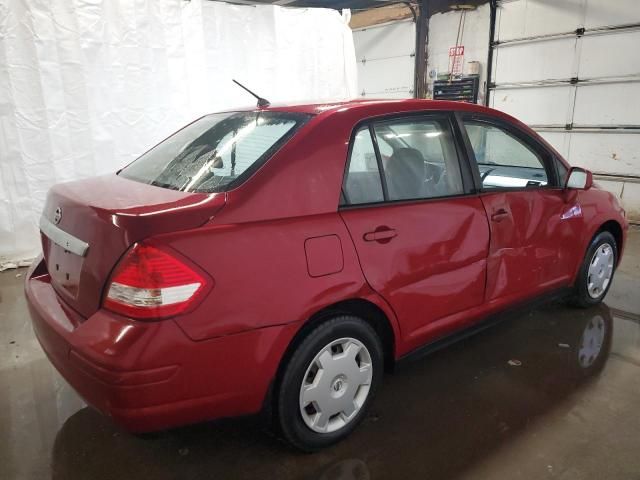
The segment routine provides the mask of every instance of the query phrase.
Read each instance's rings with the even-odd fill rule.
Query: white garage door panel
[[[359,94],[364,97],[383,98],[412,98],[414,61],[413,57],[406,56],[404,57],[392,58],[384,60],[362,62],[358,63],[358,77],[360,90]]]
[[[564,158],[568,160],[569,153],[570,137],[570,133],[561,131],[557,132],[545,131],[537,132],[559,152]]]
[[[612,175],[637,175],[640,171],[640,134],[599,133],[567,132],[558,132],[542,131],[538,133],[553,146],[571,165],[584,167],[598,173],[604,173]]]
[[[401,21],[354,30],[353,35],[356,53],[358,76],[358,94],[363,97],[382,98],[413,98],[415,59],[415,22],[408,20]]]
[[[612,193],[618,197],[622,196],[624,186],[624,182],[619,181],[615,180],[605,180],[600,177],[596,177],[593,182],[599,187]]]
[[[503,41],[511,39],[565,32],[576,28],[582,23],[585,0],[558,0],[554,1],[524,0],[525,1],[504,2],[499,10],[499,25],[498,40]]]
[[[503,42],[513,39],[524,39],[519,42],[499,44],[494,49],[493,87],[490,97],[491,105],[515,116],[531,125],[573,165],[583,166],[599,174],[608,189],[619,195],[631,219],[640,222],[640,121],[640,27],[640,0],[501,0],[499,4],[495,40]],[[550,128],[565,125],[572,125],[572,129]],[[554,87],[535,86],[539,82],[544,82]],[[581,27],[585,28],[584,34],[576,32]],[[575,76],[579,81],[571,84]]]
[[[640,134],[601,133],[595,134],[572,132],[571,136],[570,155],[568,159],[572,165],[583,166],[596,172],[623,175],[640,175]]]
[[[640,22],[640,2],[637,0],[588,0],[587,5],[585,23],[585,28],[604,26],[628,24]]]
[[[611,76],[640,75],[640,31],[629,31],[617,33],[611,33],[596,35],[587,35],[582,38],[582,43],[580,57],[579,78],[593,78]]]
[[[575,125],[636,125],[640,123],[640,82],[632,83],[606,84],[582,84],[577,90],[573,121]]]
[[[413,54],[415,50],[415,24],[411,21],[403,21],[358,30],[354,30],[354,44],[356,52],[356,58],[359,63],[364,57],[368,60],[392,57]]]
[[[640,184],[638,183],[627,182],[624,186],[623,199],[623,206],[625,209],[627,214],[627,218],[634,219],[640,219]]]
[[[567,122],[571,86],[561,86],[528,88],[508,89],[496,89],[491,97],[492,107],[507,113],[530,125],[559,125],[564,126]]]
[[[559,40],[521,44],[516,44],[502,47],[497,50],[496,66],[494,81],[498,84],[503,83],[536,81],[552,79],[572,78],[572,62],[566,60],[574,57],[576,38],[564,38]],[[544,61],[532,61],[532,59],[544,59]]]

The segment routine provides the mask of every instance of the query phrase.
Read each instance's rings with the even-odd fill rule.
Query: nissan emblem
[[[59,224],[62,218],[62,209],[61,207],[57,207],[54,213],[54,217],[53,219],[55,225]]]

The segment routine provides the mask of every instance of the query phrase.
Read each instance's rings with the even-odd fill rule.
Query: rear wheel
[[[589,246],[577,277],[572,299],[572,303],[583,308],[591,306],[599,303],[603,300],[611,285],[618,256],[616,240],[610,232],[604,231],[599,233],[594,237]]]
[[[383,356],[381,341],[371,326],[361,319],[351,316],[339,316],[320,325],[308,334],[296,350],[286,366],[279,388],[277,400],[277,415],[279,426],[286,440],[297,448],[306,451],[314,451],[337,442],[352,432],[363,418],[381,381],[383,372]]]

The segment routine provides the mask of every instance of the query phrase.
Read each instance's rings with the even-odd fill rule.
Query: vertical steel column
[[[487,68],[487,73],[484,102],[485,106],[490,106],[490,94],[492,82],[493,58],[494,42],[496,21],[497,5],[497,0],[490,0],[490,27],[488,51]]]
[[[427,91],[427,79],[426,77],[427,59],[428,30],[429,12],[427,4],[429,0],[420,0],[419,11],[416,24],[416,44],[415,67],[415,79],[414,98],[425,98]]]

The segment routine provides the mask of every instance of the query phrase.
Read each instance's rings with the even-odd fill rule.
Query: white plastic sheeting
[[[348,26],[349,15],[326,9],[293,9],[274,6],[237,6],[204,0],[0,0],[0,263],[35,256],[40,248],[37,224],[47,191],[52,184],[115,171],[181,126],[206,112],[255,105],[255,100],[230,81],[235,78],[274,103],[350,99],[357,95],[356,63],[351,30]]]

